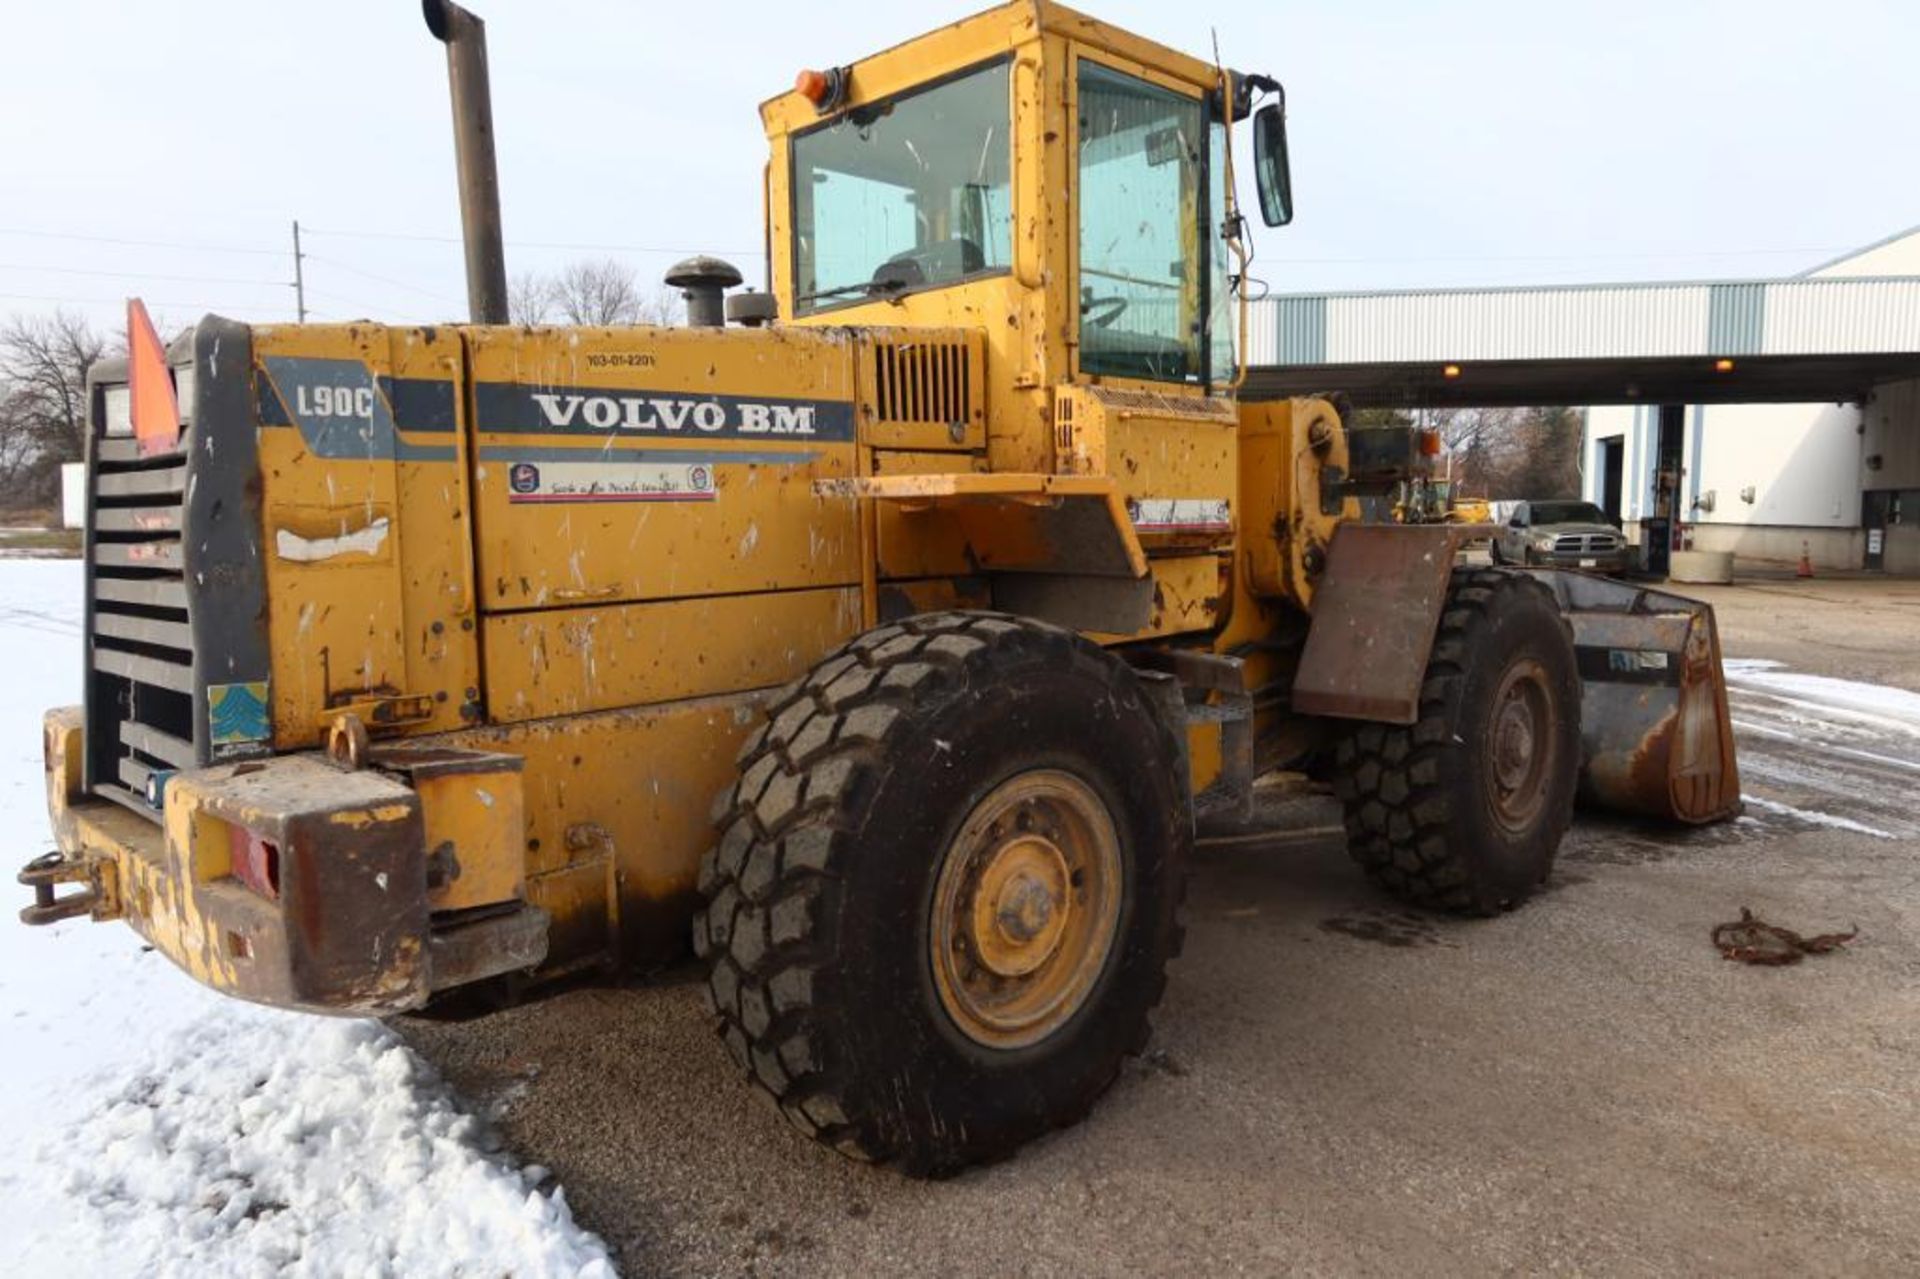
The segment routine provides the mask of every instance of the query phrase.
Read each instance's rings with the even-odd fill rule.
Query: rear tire
[[[1570,630],[1548,589],[1529,575],[1516,571],[1456,569],[1422,685],[1418,720],[1411,727],[1371,723],[1357,727],[1336,747],[1336,789],[1343,802],[1350,854],[1375,883],[1412,904],[1469,914],[1490,914],[1516,905],[1546,879],[1570,819],[1580,762],[1580,689]]]
[[[1045,1131],[1077,1121],[1114,1080],[1127,1053],[1141,1051],[1180,934],[1175,919],[1191,837],[1191,803],[1176,741],[1128,666],[1098,647],[1055,627],[997,614],[957,612],[916,617],[863,634],[777,695],[740,756],[741,777],[715,805],[720,841],[702,863],[693,946],[707,963],[710,1004],[732,1057],[800,1130],[850,1156],[932,1176],[1001,1157]]]

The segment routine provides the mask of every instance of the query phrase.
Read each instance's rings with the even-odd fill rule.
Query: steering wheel
[[[1128,308],[1129,300],[1122,296],[1096,297],[1090,295],[1083,298],[1081,306],[1083,320],[1095,328],[1105,329],[1111,327]]]

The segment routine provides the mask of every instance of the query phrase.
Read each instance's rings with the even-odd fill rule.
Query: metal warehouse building
[[[1920,226],[1788,279],[1301,295],[1271,298],[1256,307],[1250,339],[1250,389],[1274,395],[1342,389],[1361,406],[1588,405],[1583,469],[1585,495],[1614,513],[1645,546],[1656,569],[1677,537],[1698,550],[1731,550],[1742,558],[1794,561],[1805,547],[1817,565],[1920,573]]]

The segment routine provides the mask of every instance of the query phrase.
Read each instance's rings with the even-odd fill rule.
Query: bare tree
[[[672,324],[675,301],[662,290],[643,291],[632,268],[609,259],[578,261],[565,267],[554,281],[555,308],[566,323],[582,325]]]
[[[517,325],[535,326],[550,323],[554,317],[557,302],[555,284],[551,278],[532,271],[526,271],[515,275],[508,281],[508,306],[510,323]]]
[[[634,271],[608,258],[595,261],[577,261],[566,266],[555,279],[556,306],[565,322],[574,325],[625,325],[639,322],[641,297]]]
[[[109,350],[109,342],[80,316],[63,310],[42,316],[14,316],[0,327],[0,434],[6,438],[0,452],[15,456],[25,447],[31,459],[49,468],[83,456],[87,429],[85,381],[88,368]]]
[[[509,313],[513,323],[534,325],[553,323],[583,326],[673,325],[680,319],[681,307],[678,296],[661,285],[649,290],[640,285],[634,269],[611,259],[576,261],[552,276],[530,271],[517,275],[509,282]]]
[[[1561,407],[1531,408],[1503,407],[1441,410],[1428,415],[1427,424],[1439,431],[1445,451],[1451,459],[1457,492],[1496,499],[1546,499],[1578,493],[1578,459],[1583,423],[1580,410]]]
[[[57,311],[50,316],[15,316],[0,324],[0,505],[11,507],[41,503],[57,490],[58,464],[82,456],[85,440],[85,370],[106,350],[106,343],[80,316]]]
[[[10,385],[0,384],[0,505],[12,505],[18,498],[37,499],[45,487],[44,476],[36,474],[36,465],[44,455],[29,430],[15,425],[26,416],[17,404],[18,394]]]

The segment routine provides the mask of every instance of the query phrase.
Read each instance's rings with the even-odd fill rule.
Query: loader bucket
[[[1552,588],[1572,629],[1582,687],[1582,766],[1579,799],[1588,806],[1697,824],[1722,820],[1740,811],[1740,789],[1721,653],[1711,606],[1670,593],[1580,573],[1538,570],[1537,575]]]

